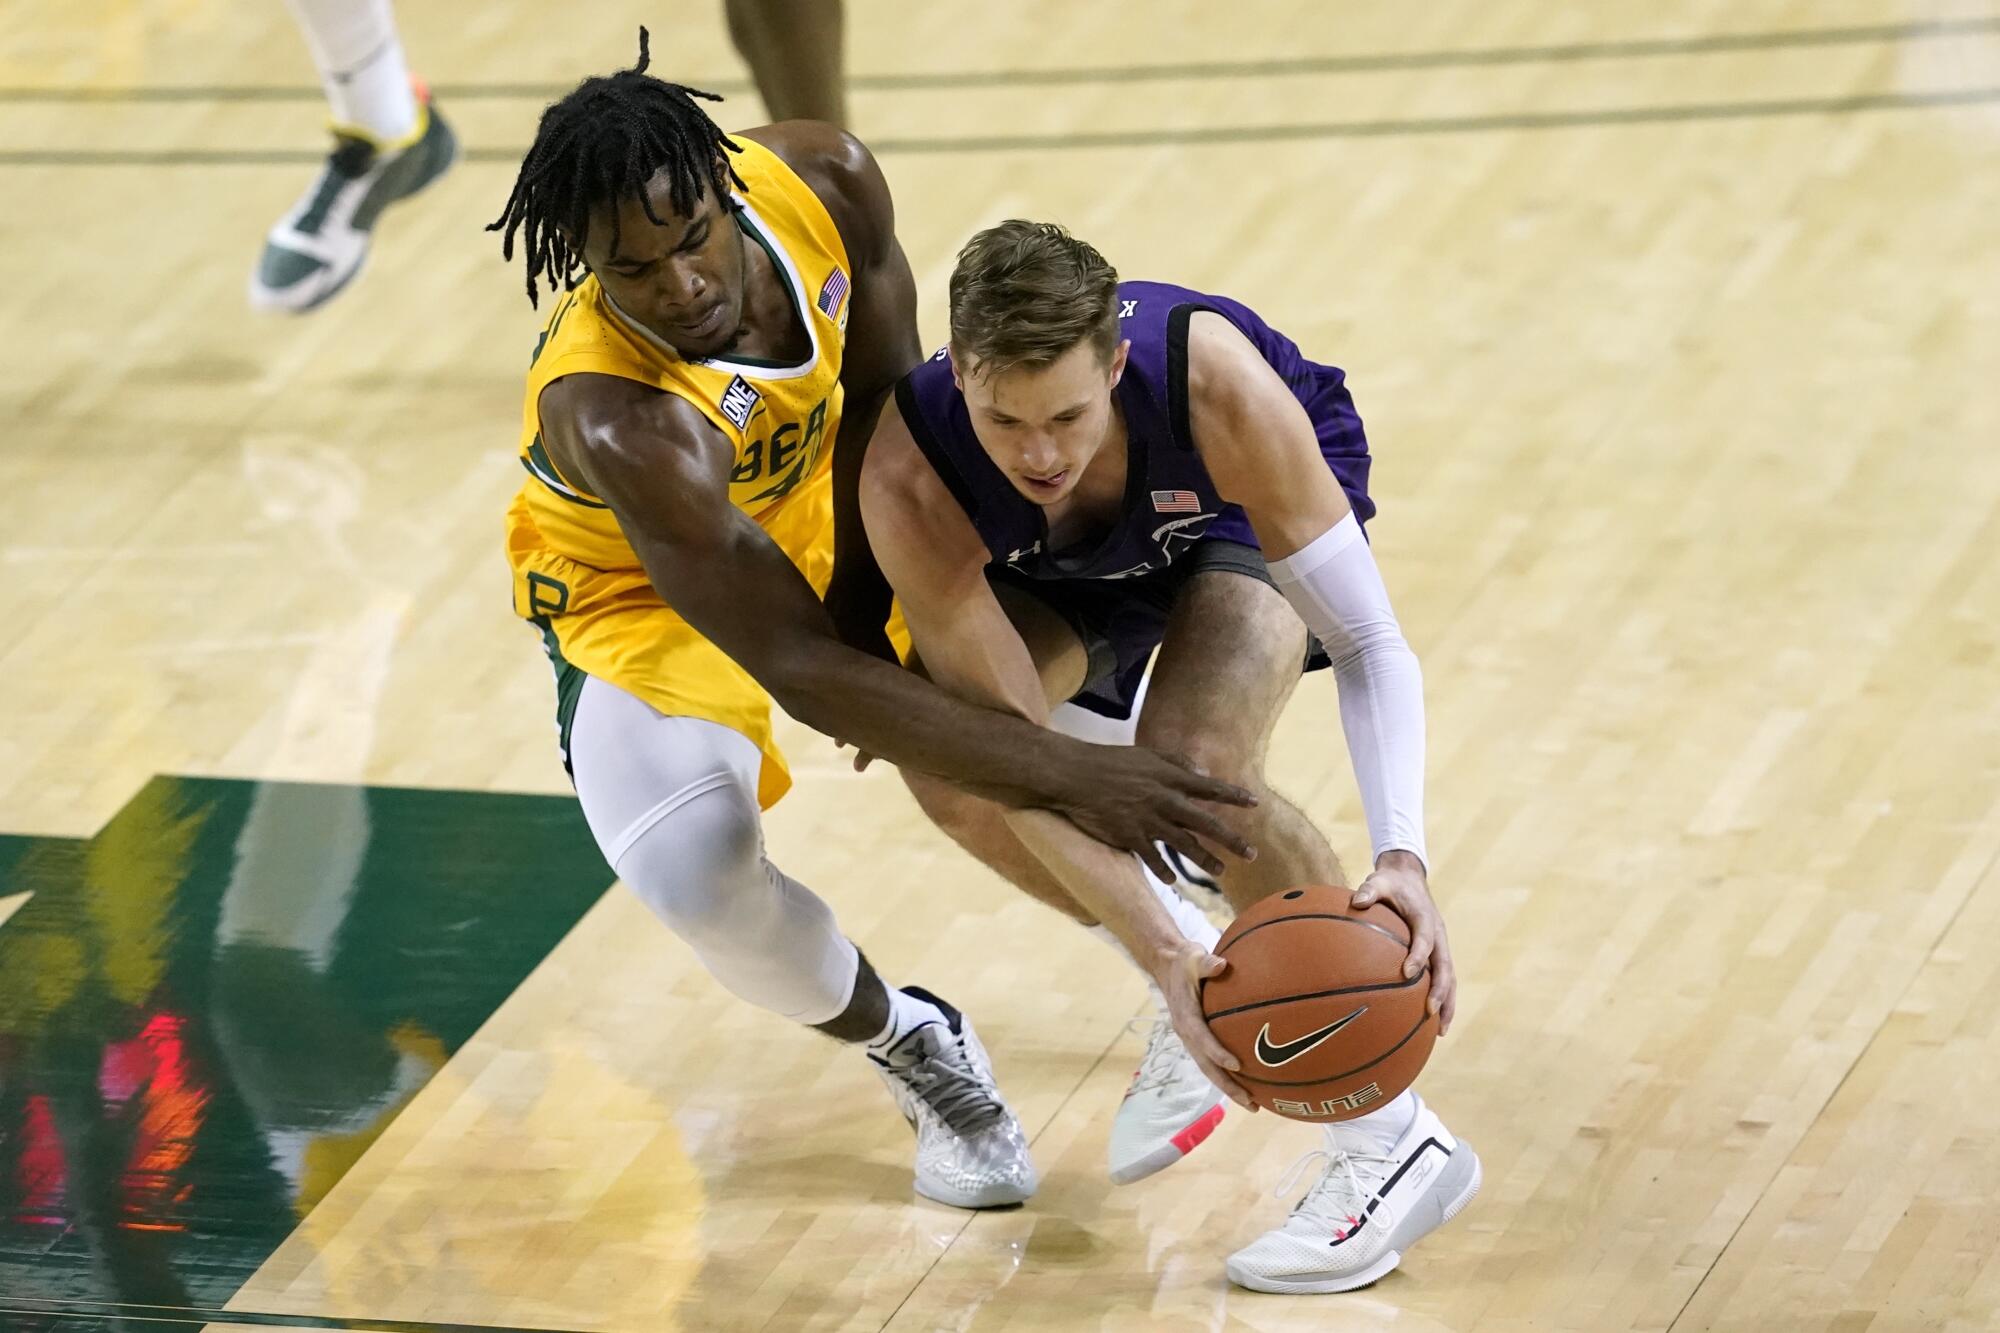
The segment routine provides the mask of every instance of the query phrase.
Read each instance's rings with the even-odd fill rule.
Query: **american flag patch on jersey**
[[[1156,490],[1151,492],[1152,503],[1157,512],[1165,514],[1185,513],[1192,514],[1201,512],[1201,503],[1195,492],[1184,490]]]
[[[821,289],[816,302],[817,308],[830,319],[835,318],[848,291],[848,279],[842,270],[835,268],[826,280]]]

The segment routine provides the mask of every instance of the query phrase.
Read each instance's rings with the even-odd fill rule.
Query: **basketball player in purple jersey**
[[[1247,829],[1261,855],[1228,866],[1221,887],[1236,908],[1299,882],[1345,883],[1331,847],[1303,813],[1268,788],[1261,771],[1266,744],[1303,668],[1330,664],[1373,845],[1373,865],[1354,902],[1386,901],[1412,925],[1406,975],[1431,969],[1431,1009],[1444,1031],[1454,1015],[1455,981],[1445,929],[1429,890],[1422,818],[1425,721],[1418,664],[1401,632],[1361,526],[1370,516],[1367,443],[1340,370],[1315,364],[1242,304],[1163,283],[1123,282],[1094,249],[1053,225],[1011,221],[976,235],[961,253],[950,284],[951,345],[904,378],[876,428],[860,479],[860,505],[873,553],[901,601],[921,668],[951,691],[1046,724],[1059,701],[1135,721],[1138,741],[1179,752],[1259,795]],[[1028,892],[1094,929],[1149,976],[1161,1014],[1110,1137],[1111,1176],[1122,1183],[1162,1169],[1200,1142],[1220,1117],[1230,1062],[1200,1019],[1198,980],[1221,969],[1214,926],[1137,861],[1040,812],[1004,809],[936,778],[905,772],[926,812],[964,847]],[[1326,1169],[1285,1223],[1231,1257],[1227,1271],[1238,1284],[1278,1292],[1348,1291],[1390,1272],[1408,1246],[1463,1208],[1479,1187],[1479,1162],[1412,1090],[1364,1116],[1326,1127]],[[1139,707],[1149,657],[1159,655]]]

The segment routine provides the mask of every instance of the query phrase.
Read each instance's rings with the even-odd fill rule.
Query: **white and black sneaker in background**
[[[249,281],[249,301],[256,309],[303,313],[316,308],[341,291],[357,275],[367,255],[372,230],[385,208],[420,191],[447,170],[458,154],[456,137],[427,95],[419,89],[417,126],[405,140],[385,145],[355,129],[335,127],[335,145],[314,183],[269,233],[258,264]]]

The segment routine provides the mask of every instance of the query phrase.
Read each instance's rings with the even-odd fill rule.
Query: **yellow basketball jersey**
[[[732,163],[747,188],[736,195],[745,242],[765,248],[811,341],[810,353],[796,365],[721,357],[690,362],[621,314],[592,275],[554,304],[527,378],[520,452],[527,477],[507,512],[507,539],[515,612],[539,627],[557,671],[561,731],[566,752],[568,725],[584,675],[602,677],[665,713],[711,719],[750,737],[765,753],[759,797],[767,808],[791,785],[788,769],[771,736],[769,696],[748,674],[666,605],[652,586],[608,506],[554,468],[541,440],[538,401],[545,386],[566,374],[597,373],[632,379],[683,398],[700,410],[736,447],[729,500],[760,524],[822,594],[831,573],[833,548],[830,462],[844,398],[840,381],[851,274],[842,240],[819,198],[779,157],[757,143],[741,138]]]

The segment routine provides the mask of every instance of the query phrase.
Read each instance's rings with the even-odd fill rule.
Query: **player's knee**
[[[733,783],[696,794],[660,818],[632,846],[616,867],[624,880],[673,931],[695,947],[755,930],[764,900],[774,893],[764,863],[760,814],[755,798]]]
[[[1260,764],[1249,748],[1227,737],[1216,735],[1195,723],[1183,726],[1169,722],[1153,725],[1143,716],[1136,734],[1136,743],[1167,753],[1181,756],[1208,776],[1252,790],[1262,789],[1263,781]]]

